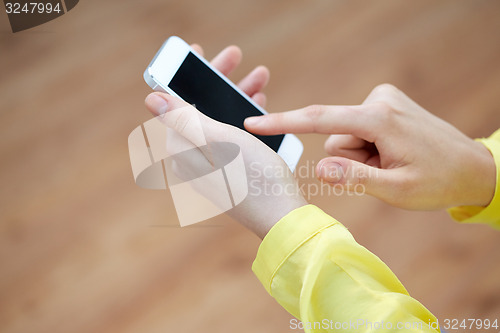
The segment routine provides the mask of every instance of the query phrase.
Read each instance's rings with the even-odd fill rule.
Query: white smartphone
[[[262,115],[267,113],[225,76],[212,66],[208,61],[198,54],[184,41],[180,37],[172,36],[166,40],[144,72],[144,78],[146,82],[153,90],[166,92],[196,106],[197,109],[206,115],[218,121],[229,124],[244,130],[243,123],[246,117]],[[303,152],[303,145],[297,137],[291,134],[282,135],[264,136],[254,135],[278,153],[293,172]]]

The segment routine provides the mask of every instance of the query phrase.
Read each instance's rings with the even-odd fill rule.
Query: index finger
[[[304,108],[286,112],[276,113],[255,117],[250,117],[246,119],[244,124],[246,129],[253,133],[261,135],[273,135],[289,133],[293,133],[297,134],[306,133],[337,134],[352,134],[371,142],[371,136],[368,130],[368,120],[365,112],[367,107],[363,105],[353,106],[333,106],[313,105]]]

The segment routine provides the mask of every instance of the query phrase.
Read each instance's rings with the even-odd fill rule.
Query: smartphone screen
[[[263,115],[262,113],[214,72],[193,54],[190,51],[187,56],[170,82],[168,86],[177,94],[188,103],[193,104],[200,111],[211,118],[221,122],[229,124],[244,130],[243,123],[246,117]],[[272,149],[277,152],[285,135],[263,136],[253,135],[265,143]]]

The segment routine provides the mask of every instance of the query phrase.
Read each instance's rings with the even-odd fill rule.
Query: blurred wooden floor
[[[267,91],[271,113],[315,103],[359,104],[376,84],[390,81],[422,105],[473,137],[488,135],[500,126],[500,1],[444,1],[261,1],[170,1],[84,1],[61,18],[28,31],[11,34],[5,13],[0,18],[0,332],[73,332],[288,332],[290,316],[266,294],[250,269],[259,242],[257,238],[223,216],[191,228],[177,229],[174,210],[168,192],[140,190],[133,182],[127,148],[127,136],[131,130],[150,117],[142,103],[149,89],[142,79],[143,70],[165,38],[174,34],[203,45],[209,57],[228,44],[241,45],[245,60],[234,76],[236,80],[256,65],[266,64],[273,74]],[[442,320],[446,318],[500,318],[500,233],[483,226],[463,226],[453,223],[444,212],[410,212],[394,209],[372,198],[316,196],[310,200],[341,220],[361,243],[385,260],[413,295]],[[314,163],[324,156],[322,135],[302,135],[306,148],[301,164]],[[301,180],[308,184],[317,182],[311,177]]]

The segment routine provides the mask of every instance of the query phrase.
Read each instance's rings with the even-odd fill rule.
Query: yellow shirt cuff
[[[335,219],[325,213],[320,209],[313,205],[306,205],[292,211],[286,215],[271,228],[259,247],[256,258],[252,266],[252,269],[270,295],[272,295],[271,290],[271,283],[276,273],[289,256],[304,243],[326,228],[338,223]],[[307,218],[313,214],[314,219]]]

